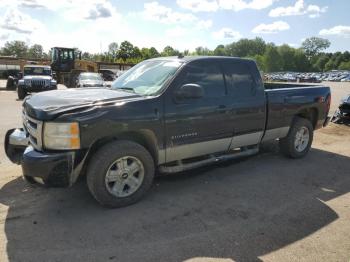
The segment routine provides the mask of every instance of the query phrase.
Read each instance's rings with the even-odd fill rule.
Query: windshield
[[[95,80],[102,81],[102,79],[100,75],[98,74],[82,74],[78,77],[82,80]]]
[[[130,69],[122,75],[116,80],[112,84],[112,89],[120,89],[129,90],[138,94],[143,95],[155,95],[163,86],[166,81],[174,75],[181,65],[182,63],[177,61],[155,60],[151,60],[149,61],[145,61],[138,64]]]
[[[43,75],[50,76],[51,74],[51,70],[50,68],[40,67],[24,67],[24,74],[25,76],[30,75]]]

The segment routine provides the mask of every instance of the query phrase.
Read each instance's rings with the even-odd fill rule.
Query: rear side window
[[[184,70],[182,85],[187,84],[196,84],[201,85],[204,90],[205,97],[217,97],[224,96],[226,93],[225,85],[223,75],[218,63],[214,62],[204,61],[195,61],[186,66]]]
[[[228,90],[228,94],[231,95],[242,98],[255,96],[256,92],[256,84],[249,68],[246,64],[242,63],[232,62],[225,62],[224,65],[225,78],[226,80]]]

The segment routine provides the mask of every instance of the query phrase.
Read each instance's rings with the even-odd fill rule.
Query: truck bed
[[[265,89],[266,90],[282,89],[291,88],[304,88],[313,87],[322,86],[319,84],[312,84],[294,83],[278,83],[266,82],[268,83],[264,83]]]
[[[319,84],[318,85],[294,83],[290,84],[282,83],[265,83],[265,91],[267,103],[267,111],[268,109],[267,117],[266,130],[273,130],[282,127],[290,127],[292,123],[294,116],[299,115],[307,118],[312,114],[313,123],[314,129],[321,128],[328,114],[330,98],[330,88]]]

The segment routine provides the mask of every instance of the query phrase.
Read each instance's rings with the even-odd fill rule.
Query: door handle
[[[225,105],[219,105],[216,111],[220,113],[225,113],[227,108]]]

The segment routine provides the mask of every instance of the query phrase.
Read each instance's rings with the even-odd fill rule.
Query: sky
[[[84,52],[97,53],[107,51],[108,45],[112,42],[120,43],[127,40],[141,48],[154,46],[160,51],[168,45],[180,50],[188,50],[192,51],[199,46],[207,47],[213,50],[217,45],[231,43],[243,38],[249,38],[262,37],[265,41],[277,44],[288,44],[294,47],[299,47],[304,39],[313,36],[328,38],[331,42],[331,46],[327,51],[332,52],[350,50],[350,0],[208,0],[145,0],[11,0],[0,0],[0,47],[7,41],[16,40],[24,40],[28,45],[41,44],[47,52],[53,46],[72,47],[77,47]]]

